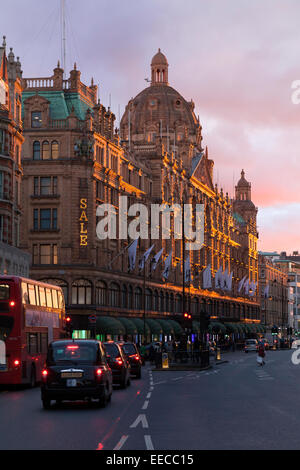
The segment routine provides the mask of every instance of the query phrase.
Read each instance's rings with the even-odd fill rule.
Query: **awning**
[[[171,326],[167,320],[163,319],[156,319],[156,320],[161,326],[163,330],[163,333],[167,335],[174,335],[174,330],[172,326]]]
[[[138,334],[143,335],[144,333],[144,320],[140,318],[137,318],[133,317],[129,319],[133,322],[137,329]],[[145,331],[146,335],[150,334],[150,329],[146,322],[145,324]]]
[[[103,316],[98,316],[96,322],[96,332],[99,334],[104,334],[121,335],[126,334],[126,330],[122,323],[119,320],[112,317]]]
[[[174,320],[168,320],[170,319],[166,320],[172,327],[175,335],[181,335],[183,334],[183,330],[181,326],[178,322]]]
[[[157,322],[157,320],[151,319],[146,319],[146,323],[147,323],[150,329],[152,334],[157,335],[163,334],[163,330],[160,324],[160,323]]]
[[[238,333],[239,331],[239,330],[235,324],[229,323],[225,323],[226,329],[227,327],[228,332],[234,333]]]
[[[126,334],[130,335],[134,335],[138,334],[138,331],[136,326],[132,320],[124,317],[118,317],[118,320],[122,323],[126,330]]]
[[[209,332],[216,333],[224,333],[226,332],[226,328],[224,324],[217,322],[211,322],[209,325],[208,330]]]

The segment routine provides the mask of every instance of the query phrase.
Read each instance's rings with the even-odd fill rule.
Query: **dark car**
[[[49,408],[53,399],[59,402],[64,400],[97,399],[100,406],[105,406],[111,400],[112,390],[112,372],[108,364],[103,346],[99,341],[93,340],[69,340],[54,341],[49,345],[45,367],[42,372],[41,393],[41,398],[45,409]]]
[[[138,377],[136,378],[141,378],[142,359],[136,345],[134,343],[130,342],[119,342],[120,345],[130,364],[131,368],[131,375]]]
[[[107,360],[110,367],[112,371],[113,379],[113,384],[122,386],[120,388],[126,388],[126,386],[130,385],[130,364],[126,356],[118,343],[112,341],[107,342],[103,343],[105,348]]]

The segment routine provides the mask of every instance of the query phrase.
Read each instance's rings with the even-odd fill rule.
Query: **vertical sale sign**
[[[88,229],[87,204],[87,198],[81,198],[80,201],[80,215],[79,219],[80,229],[80,246],[83,247],[88,245]]]

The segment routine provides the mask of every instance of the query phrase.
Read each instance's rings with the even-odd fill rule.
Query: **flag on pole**
[[[228,270],[227,267],[223,273],[222,271],[221,278],[221,283],[220,281],[221,287],[222,289],[227,290],[228,278]]]
[[[228,283],[227,290],[230,291],[232,290],[232,282],[233,272],[232,272],[229,274],[228,272],[227,285]]]
[[[249,278],[247,278],[246,282],[245,280],[244,286],[245,294],[248,295],[249,293],[249,289],[250,285],[249,282]]]
[[[211,269],[211,265],[208,265],[204,271],[203,272],[203,289],[208,289],[212,288],[212,284]]]
[[[155,271],[156,268],[163,251],[163,248],[152,258],[151,263],[151,271]]]
[[[253,297],[255,293],[256,289],[257,283],[256,284],[253,280],[250,284],[250,288],[251,292],[250,290],[249,294],[252,298]]]
[[[133,271],[135,267],[136,257],[136,253],[138,242],[138,238],[131,243],[131,244],[128,249],[128,258],[129,266],[128,270],[131,271]]]
[[[143,255],[141,259],[139,261],[139,270],[143,270],[144,269],[145,263],[147,260],[154,246],[154,243]]]
[[[185,260],[184,267],[184,279],[187,284],[191,283],[191,272],[190,261],[190,257],[187,257],[189,258]]]
[[[238,292],[240,293],[243,287],[245,282],[246,276],[244,276],[239,283],[238,288]]]
[[[222,268],[220,267],[216,273],[215,276],[215,288],[221,288],[221,280],[222,272]]]
[[[267,284],[264,289],[264,298],[268,299],[267,298],[269,297],[269,284]]]
[[[170,268],[172,260],[172,250],[165,260],[165,265],[164,270],[162,274],[162,275],[164,279],[168,279]]]

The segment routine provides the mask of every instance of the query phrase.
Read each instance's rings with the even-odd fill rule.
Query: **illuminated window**
[[[51,144],[51,158],[54,159],[58,159],[59,157],[59,145],[57,141],[53,141]]]
[[[47,160],[50,159],[50,146],[48,141],[44,141],[42,145],[42,158],[43,160]]]

